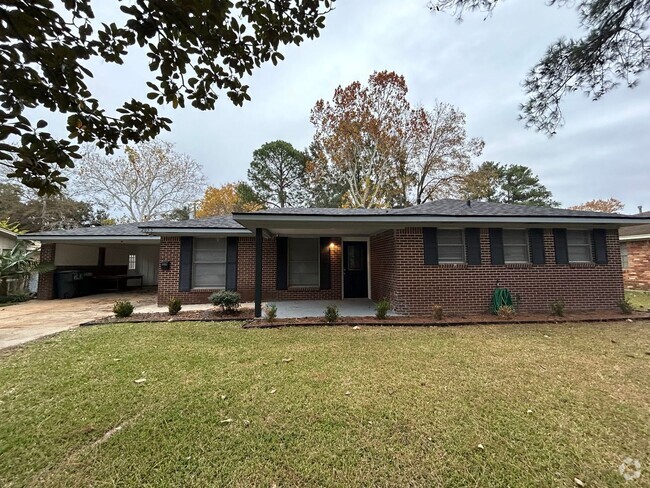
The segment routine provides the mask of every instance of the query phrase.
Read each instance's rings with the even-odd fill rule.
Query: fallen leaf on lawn
[[[633,320],[629,318],[628,317],[627,322],[633,322]]]
[[[233,422],[233,419],[229,418],[223,420],[219,423],[226,424],[224,423],[229,423]]]
[[[117,361],[115,362],[120,361],[121,361],[121,358],[113,358],[113,361]]]
[[[146,382],[146,378],[141,378],[134,380],[134,383],[139,384]]]
[[[291,358],[283,358],[282,361],[286,363],[293,361],[293,359]]]
[[[352,393],[350,391],[346,391],[345,394],[346,395],[348,396]]]
[[[355,326],[354,325],[353,330],[360,330],[361,327],[357,326]]]
[[[577,478],[574,478],[574,483],[579,486],[584,487],[585,485],[585,483],[581,480]]]
[[[226,395],[222,395],[220,396],[221,400],[225,400],[227,398]]]
[[[545,334],[544,337],[545,338],[549,338],[550,336]]]
[[[528,415],[529,414],[533,413],[533,410],[529,409],[527,411]]]
[[[268,392],[271,394],[275,394],[277,390],[275,389],[273,389]]]
[[[250,421],[248,420],[244,420],[243,422],[244,426],[248,427],[250,425]]]
[[[478,447],[480,449],[485,449],[483,445],[482,444],[478,444],[477,448]]]

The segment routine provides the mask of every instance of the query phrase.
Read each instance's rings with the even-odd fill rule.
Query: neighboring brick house
[[[626,289],[650,291],[650,224],[637,225],[621,228],[619,236],[622,260],[624,284]],[[650,218],[650,212],[644,212],[637,215],[640,217]]]
[[[287,208],[184,221],[154,222],[139,225],[136,238],[159,239],[158,301],[162,306],[172,297],[179,297],[186,303],[205,303],[212,292],[222,289],[237,290],[245,301],[255,301],[256,313],[260,314],[263,301],[301,300],[390,299],[397,312],[410,315],[429,314],[434,303],[451,313],[478,313],[487,311],[495,287],[507,287],[517,297],[518,305],[524,312],[547,312],[552,301],[562,298],[569,310],[614,309],[624,290],[618,231],[626,226],[650,222],[642,217],[445,199],[403,209],[343,209]]]

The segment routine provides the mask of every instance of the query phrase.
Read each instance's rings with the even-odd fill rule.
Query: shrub
[[[512,319],[515,315],[515,310],[514,306],[510,305],[502,305],[497,311],[497,315],[499,318],[506,319]]]
[[[264,309],[264,317],[268,322],[272,322],[276,319],[277,315],[277,306],[274,304],[267,304]]]
[[[182,301],[178,298],[170,298],[168,302],[168,309],[169,315],[173,315],[171,316],[177,315],[177,313],[181,310],[182,306]]]
[[[339,317],[339,310],[337,306],[332,304],[331,304],[326,307],[324,316],[327,323],[334,323],[338,321]]]
[[[0,295],[0,304],[14,304],[24,302],[30,300],[31,296],[28,294],[20,294],[16,295],[7,295],[9,296]]]
[[[443,310],[442,306],[438,305],[433,305],[432,309],[433,317],[436,320],[441,320],[443,316]]]
[[[224,290],[217,292],[213,293],[209,298],[210,302],[215,306],[220,306],[223,312],[230,313],[234,313],[240,307],[241,301],[241,297],[238,292]]]
[[[376,305],[376,318],[382,320],[386,318],[388,313],[389,312],[391,308],[391,304],[389,300],[387,299],[381,299]]]
[[[631,315],[634,310],[634,308],[632,304],[627,297],[617,300],[617,304],[623,314],[629,315],[630,313]]]
[[[113,312],[116,317],[121,318],[130,317],[134,310],[134,307],[132,303],[128,301],[116,301],[113,307]]]
[[[551,310],[551,314],[554,316],[560,317],[564,316],[565,312],[565,302],[564,300],[560,298],[553,301],[550,306]]]

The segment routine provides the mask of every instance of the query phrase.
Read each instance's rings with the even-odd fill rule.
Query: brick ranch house
[[[245,301],[254,301],[258,317],[263,302],[293,300],[390,299],[396,312],[411,315],[430,314],[432,305],[439,304],[448,313],[486,313],[494,289],[498,286],[510,289],[523,312],[548,312],[551,301],[564,298],[568,310],[578,311],[614,309],[624,290],[618,230],[629,225],[650,223],[650,219],[636,216],[445,199],[403,209],[351,209],[287,208],[184,221],[162,221],[106,227],[44,232],[26,237],[42,242],[42,260],[56,263],[58,269],[84,269],[127,277],[146,274],[145,284],[157,284],[158,304],[165,305],[170,297],[180,297],[185,304],[206,302],[212,292],[223,289],[237,290]],[[41,276],[39,297],[45,299],[54,297],[52,273]]]
[[[650,224],[637,225],[621,228],[619,234],[622,260],[624,283],[627,289],[650,291]],[[650,212],[638,213],[639,217],[650,218]]]

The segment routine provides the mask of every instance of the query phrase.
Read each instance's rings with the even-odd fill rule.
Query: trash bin
[[[55,294],[57,298],[62,299],[75,297],[79,295],[80,271],[76,270],[66,270],[64,271],[57,271],[54,276],[55,288]]]

